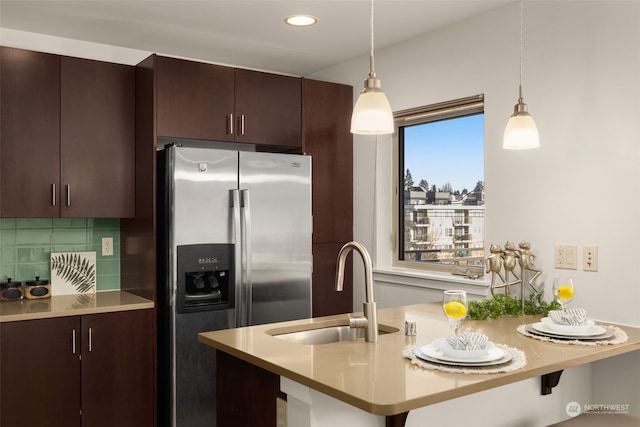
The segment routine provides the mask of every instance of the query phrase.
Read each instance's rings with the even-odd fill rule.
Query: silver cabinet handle
[[[51,197],[52,202],[52,206],[56,206],[56,185],[54,182],[51,186],[52,190]]]
[[[66,205],[69,206],[71,205],[70,198],[70,185],[68,184],[65,186],[66,190]]]
[[[74,328],[72,331],[72,354],[76,354],[76,331]]]
[[[244,135],[245,133],[245,116],[246,115],[242,114],[239,119],[240,125],[239,124],[240,129],[239,131],[240,135]]]
[[[92,350],[92,327],[88,328],[88,351],[91,352]]]
[[[227,134],[232,135],[234,134],[234,120],[233,113],[232,113],[227,116]]]

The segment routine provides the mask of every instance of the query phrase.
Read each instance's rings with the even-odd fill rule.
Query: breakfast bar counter
[[[383,330],[391,333],[381,333],[377,343],[366,343],[363,338],[317,345],[312,345],[289,342],[273,335],[309,329],[348,324],[348,315],[340,315],[201,333],[198,339],[203,343],[280,376],[284,393],[289,393],[298,386],[306,387],[386,420],[386,425],[402,425],[409,411],[535,377],[542,377],[548,394],[563,370],[640,349],[640,328],[610,325],[626,336],[623,343],[603,345],[576,345],[541,341],[516,332],[519,326],[537,322],[541,316],[528,316],[477,321],[466,320],[461,327],[485,334],[493,343],[522,351],[526,359],[524,366],[508,372],[492,373],[459,373],[418,367],[403,355],[403,350],[431,343],[435,339],[451,335],[451,329],[442,312],[441,304],[429,303],[378,310],[378,322]],[[414,337],[404,335],[405,321],[415,321],[417,333]],[[596,322],[600,325],[610,326],[605,322]]]

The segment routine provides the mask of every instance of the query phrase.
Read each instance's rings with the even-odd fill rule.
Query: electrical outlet
[[[102,240],[102,256],[114,256],[113,239],[112,237],[103,237]]]
[[[583,248],[583,271],[598,271],[598,249],[596,245],[585,245]]]
[[[562,269],[570,269],[577,270],[577,246],[573,245],[554,245],[554,264],[555,268]]]
[[[283,399],[277,396],[276,400],[277,412],[276,427],[287,427],[287,402]]]

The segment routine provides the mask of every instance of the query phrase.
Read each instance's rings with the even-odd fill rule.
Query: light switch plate
[[[554,264],[555,268],[560,269],[570,269],[577,270],[577,245],[554,245]]]

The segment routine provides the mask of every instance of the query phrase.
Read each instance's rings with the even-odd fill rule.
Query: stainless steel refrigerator
[[[158,152],[158,380],[158,424],[179,427],[216,426],[215,352],[197,341],[198,332],[311,317],[311,250],[311,160],[310,156],[174,146],[168,146]]]

